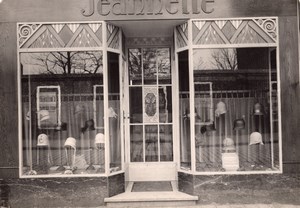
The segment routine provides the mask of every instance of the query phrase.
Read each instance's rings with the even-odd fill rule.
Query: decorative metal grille
[[[113,25],[109,24],[107,24],[107,45],[109,48],[118,49],[120,48],[120,34],[119,36],[120,29],[117,27]]]
[[[87,23],[79,24],[75,24],[59,23],[57,24],[19,24],[18,28],[19,42],[19,48],[54,48],[93,47],[102,47],[102,23],[97,23],[85,24]]]
[[[208,21],[197,20],[193,21],[192,27],[193,41],[194,46],[195,45],[224,44],[252,44],[273,43],[277,43],[277,19],[273,18],[263,18],[259,19],[254,19],[232,20],[206,20]]]
[[[188,24],[187,22],[183,24],[176,27],[176,37],[177,35],[176,41],[177,47],[180,48],[184,47],[188,45]]]

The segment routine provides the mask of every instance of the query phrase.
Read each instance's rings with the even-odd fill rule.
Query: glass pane
[[[130,108],[130,123],[142,123],[143,121],[143,110],[142,87],[130,87],[129,91],[130,103],[129,102]]]
[[[160,125],[160,161],[173,161],[173,144],[172,125]]]
[[[190,106],[189,93],[189,68],[188,55],[188,51],[183,51],[178,54],[178,58],[179,80],[179,104],[180,110],[179,114],[180,118],[180,153],[181,169],[187,170],[191,170],[191,149],[190,126],[190,109],[189,104]]]
[[[109,123],[109,130],[110,152],[110,172],[114,172],[122,169],[121,164],[121,140],[120,125],[121,121],[120,114],[120,93],[119,60],[119,55],[114,53],[109,52],[108,55],[108,95],[109,107],[108,111]]]
[[[143,61],[144,79],[144,84],[156,84],[157,82],[157,64],[156,49],[150,48],[147,48],[143,49]]]
[[[145,128],[145,161],[147,162],[151,162],[158,161],[158,126],[156,125],[146,125]]]
[[[137,85],[142,84],[142,76],[143,78],[142,71],[142,62],[141,49],[129,49],[129,60],[128,60],[130,79],[130,85]]]
[[[23,175],[40,175],[81,174],[104,173],[104,151],[103,107],[103,88],[103,74],[102,51],[91,52],[55,52],[33,53],[20,53],[22,100],[22,123],[23,133],[22,137],[23,151]]]
[[[143,156],[143,135],[143,126],[141,125],[131,125],[130,128],[130,161],[133,162],[142,162],[144,161]]]
[[[161,49],[157,49],[157,60],[158,72],[158,76],[159,84],[171,84],[171,71],[170,56],[170,52],[169,48],[163,48]]]
[[[160,86],[159,89],[159,122],[162,123],[171,123],[172,121],[172,91],[171,86]]]
[[[196,166],[197,171],[215,172],[246,171],[266,171],[279,170],[278,158],[279,154],[278,141],[278,124],[276,120],[277,112],[272,109],[277,109],[276,55],[272,54],[276,50],[268,48],[245,48],[225,49],[200,49],[194,50],[194,75],[196,118],[195,130]]]

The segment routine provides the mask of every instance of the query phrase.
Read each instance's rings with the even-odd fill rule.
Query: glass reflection
[[[83,174],[104,173],[104,140],[101,140],[101,148],[96,148],[96,136],[98,133],[105,134],[103,118],[104,117],[103,100],[103,55],[101,51],[91,51],[67,52],[20,53],[22,106],[23,142],[22,140],[24,154],[23,161],[23,175],[38,175]],[[97,150],[101,149],[102,153]]]
[[[278,124],[276,121],[277,110],[276,51],[274,48],[225,48],[221,49],[198,49],[193,51],[194,61],[194,66],[193,70],[194,78],[195,100],[195,126],[196,170],[201,172],[260,171],[270,171],[279,170],[278,155]]]

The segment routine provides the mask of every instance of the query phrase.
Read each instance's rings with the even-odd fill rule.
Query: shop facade
[[[170,182],[179,192],[195,195],[194,190],[200,180],[209,181],[211,177],[240,177],[242,182],[252,175],[258,177],[299,171],[299,118],[300,114],[297,1],[247,1],[241,2],[230,0],[223,2],[211,0],[151,1],[138,0],[118,1],[58,1],[50,4],[46,1],[36,2],[29,0],[19,5],[15,1],[3,1],[1,5],[1,48],[2,118],[2,178],[16,178],[20,184],[28,186],[47,187],[40,196],[31,195],[28,204],[38,206],[45,203],[47,191],[56,201],[49,203],[53,206],[98,206],[123,193],[138,182]],[[52,196],[56,191],[63,194],[65,189],[69,189],[64,196]]]

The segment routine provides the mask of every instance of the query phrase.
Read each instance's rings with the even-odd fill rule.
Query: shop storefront
[[[55,187],[63,194],[65,186],[88,200],[86,206],[95,206],[113,202],[114,197],[132,191],[141,183],[170,182],[171,191],[186,193],[194,204],[198,199],[194,192],[198,178],[219,176],[246,177],[256,175],[278,174],[299,170],[299,154],[296,150],[300,145],[296,138],[300,133],[298,128],[300,111],[299,92],[298,38],[296,1],[285,0],[285,7],[281,7],[283,1],[265,1],[261,3],[254,1],[239,2],[232,0],[222,2],[214,0],[148,1],[129,0],[125,1],[98,1],[54,2],[51,6],[46,0],[33,6],[33,1],[27,0],[22,6],[4,0],[0,5],[0,16],[3,20],[0,27],[5,31],[1,36],[1,74],[3,101],[3,130],[3,144],[1,150],[6,153],[2,162],[3,178],[17,178],[22,184]],[[42,203],[45,197],[32,196],[37,206]],[[57,203],[66,204],[59,196]],[[43,3],[45,8],[34,8]],[[65,194],[66,198],[71,199],[71,194]],[[79,206],[72,203],[67,206]]]

